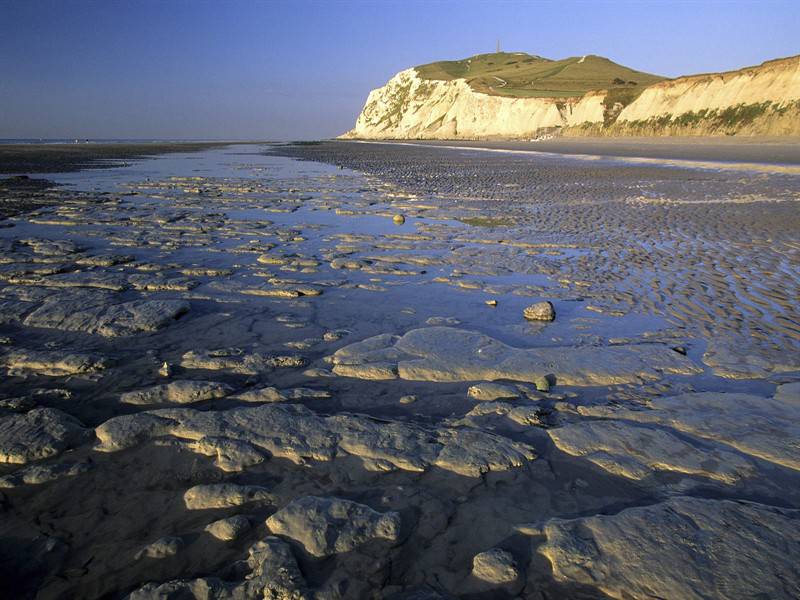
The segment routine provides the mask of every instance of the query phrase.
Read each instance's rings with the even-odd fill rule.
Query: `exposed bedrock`
[[[668,427],[678,432],[723,445],[749,455],[795,470],[800,470],[800,400],[789,389],[785,395],[780,392],[771,398],[748,394],[711,392],[693,393],[654,399],[647,408],[636,410],[606,406],[580,407],[578,411],[585,415]],[[709,466],[724,458],[713,470],[715,478],[730,478],[747,472],[742,462],[722,448],[708,455]],[[576,442],[580,438],[567,431],[561,434],[554,430],[554,439],[565,445]],[[639,455],[629,454],[631,460],[638,461],[654,449],[638,448]],[[681,459],[689,469],[693,458],[684,454]],[[630,431],[627,425],[612,426],[620,433]],[[583,451],[591,452],[591,445],[584,436]],[[598,431],[609,426],[597,425]],[[671,440],[672,436],[661,441]]]
[[[409,380],[445,382],[510,380],[530,382],[552,375],[558,384],[582,386],[612,385],[660,379],[663,373],[691,375],[702,371],[689,359],[663,344],[638,344],[614,346],[548,347],[525,349],[512,347],[481,333],[446,327],[432,327],[411,330],[401,337],[383,334],[340,348],[333,356],[334,374],[365,379],[392,378],[387,375]],[[388,377],[376,377],[373,368]]]
[[[380,513],[362,504],[339,498],[324,498],[307,496],[293,501],[268,518],[267,525],[273,533],[297,541],[311,555],[321,557],[352,550],[373,539],[379,539],[395,542],[398,538],[401,524],[399,514],[394,512]]]
[[[797,558],[800,554],[800,510],[785,510],[749,502],[677,497],[656,505],[626,509],[614,515],[600,515],[569,520],[551,519],[540,529],[547,540],[537,550],[551,562],[555,580],[594,586],[612,598],[627,599],[678,598],[689,600],[725,598],[797,598],[800,594],[800,574],[797,569]]]
[[[0,463],[24,464],[33,461],[55,456],[86,441],[91,434],[78,420],[57,409],[45,408],[37,408],[23,414],[12,414],[0,419]]]
[[[489,471],[503,471],[523,466],[537,456],[531,447],[488,432],[444,427],[430,429],[399,422],[382,422],[362,416],[343,414],[322,418],[299,404],[268,404],[262,406],[207,412],[190,409],[165,409],[115,417],[98,426],[95,432],[100,441],[97,450],[114,451],[135,446],[155,438],[170,437],[183,441],[190,450],[216,457],[217,465],[228,471],[238,471],[272,456],[285,458],[299,464],[308,460],[331,461],[338,455],[359,456],[370,470],[402,470],[422,472],[433,466],[469,477],[477,477]]]

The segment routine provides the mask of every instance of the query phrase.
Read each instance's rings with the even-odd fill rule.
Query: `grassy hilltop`
[[[458,61],[440,61],[416,67],[417,71],[421,77],[434,80],[449,80],[464,78],[474,90],[487,94],[512,97],[580,97],[588,91],[606,89],[620,95],[635,96],[647,86],[665,79],[659,76],[634,70],[616,63],[606,58],[593,55],[554,60],[524,53],[500,53],[481,54]]]

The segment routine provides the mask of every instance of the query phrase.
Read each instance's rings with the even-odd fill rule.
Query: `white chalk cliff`
[[[572,135],[603,135],[691,133],[765,133],[781,135],[800,135],[800,55],[768,62],[736,71],[683,77],[649,85],[631,102],[624,106],[609,98],[607,89],[590,91],[579,97],[513,97],[487,94],[473,89],[465,79],[440,80],[423,78],[416,67],[399,72],[384,85],[370,93],[353,129],[340,137],[360,139],[443,139],[532,138],[556,127]]]

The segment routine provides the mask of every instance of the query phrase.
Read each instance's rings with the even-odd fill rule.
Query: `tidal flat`
[[[707,153],[697,164],[654,155],[648,160],[400,144],[334,142],[192,148],[95,170],[49,173],[0,183],[4,219],[0,221],[0,589],[2,597],[37,598],[223,599],[652,598],[796,598],[800,591],[800,175],[794,166]]]

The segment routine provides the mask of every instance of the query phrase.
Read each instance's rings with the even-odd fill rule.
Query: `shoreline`
[[[336,139],[330,141],[345,142],[395,144],[516,152],[529,152],[611,158],[692,161],[770,165],[800,165],[800,138],[760,137],[747,138],[683,137],[656,138],[651,137],[621,138],[560,138],[538,141],[502,140],[422,140],[388,139],[378,140],[356,139]]]

